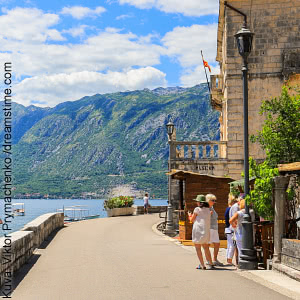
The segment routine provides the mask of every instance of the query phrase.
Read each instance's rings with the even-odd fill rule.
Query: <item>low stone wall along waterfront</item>
[[[167,206],[151,206],[148,208],[148,212],[150,213],[154,213],[165,212],[167,208]],[[144,206],[141,206],[133,205],[134,210],[133,215],[137,215],[144,214]]]
[[[64,217],[63,213],[48,213],[43,215],[42,215],[24,226],[20,231],[12,232],[9,236],[0,238],[0,257],[1,261],[0,270],[0,286],[7,282],[9,273],[12,277],[14,272],[18,270],[21,266],[25,264],[31,256],[36,248],[40,246],[43,241],[55,230],[64,226]]]
[[[64,226],[64,217],[63,213],[48,213],[38,217],[24,226],[21,230],[22,231],[33,231],[34,233],[34,243],[37,248],[55,229],[60,228]]]

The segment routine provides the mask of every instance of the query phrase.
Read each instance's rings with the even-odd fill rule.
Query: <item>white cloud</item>
[[[61,35],[61,33],[55,29],[50,29],[52,30],[48,30],[47,34],[48,36],[48,40],[61,41],[67,40]]]
[[[133,66],[144,67],[159,64],[160,60],[160,55],[163,50],[162,47],[153,44],[131,33],[119,33],[120,29],[115,29],[109,28],[107,31],[101,32],[97,35],[86,39],[81,43],[77,44],[59,44],[31,43],[31,41],[18,41],[10,40],[5,31],[0,32],[0,42],[2,46],[2,51],[13,51],[12,55],[8,54],[4,54],[4,58],[8,59],[12,59],[14,66],[14,74],[19,78],[22,76],[34,76],[46,74],[54,74],[63,72],[67,73],[78,72],[83,70],[90,71],[101,71],[109,69],[112,71],[119,71]],[[37,29],[35,35],[40,35]]]
[[[162,38],[156,33],[143,36],[138,36],[123,29],[108,27],[104,30],[96,31],[95,35],[88,37],[84,33],[88,26],[83,24],[60,32],[54,27],[61,21],[57,14],[48,14],[38,9],[32,8],[16,8],[11,10],[2,10],[4,14],[0,16],[0,42],[1,46],[0,61],[12,61],[14,75],[19,83],[15,83],[16,100],[25,105],[33,104],[33,101],[40,101],[40,105],[52,106],[67,100],[75,100],[85,95],[131,89],[153,88],[166,85],[165,74],[152,67],[160,64],[160,59],[162,55],[170,57],[182,66],[181,83],[186,86],[191,86],[200,82],[204,75],[200,50],[202,49],[206,60],[210,63],[215,61],[216,49],[216,37],[217,25],[194,25],[190,27],[176,27]],[[76,43],[62,42],[69,35],[82,37]],[[162,46],[156,44],[161,40]]]
[[[78,37],[79,36],[81,37],[85,35],[85,30],[90,26],[84,25],[79,25],[81,26],[73,27],[67,30],[63,30],[63,33],[67,33],[74,37]]]
[[[0,29],[1,27],[0,37],[12,40],[22,41],[23,43],[30,41],[31,43],[44,42],[47,40],[55,40],[60,41],[64,39],[58,31],[54,29],[48,29],[55,25],[59,22],[59,16],[55,14],[44,13],[40,10],[35,8],[21,8],[17,7],[17,8],[10,10],[2,9],[2,12],[6,14],[0,16]]]
[[[160,64],[160,56],[164,51],[163,47],[153,44],[150,37],[137,36],[131,33],[122,33],[122,29],[109,27],[93,36],[86,38],[80,42],[74,43],[66,43],[46,42],[50,40],[62,41],[64,38],[59,31],[51,27],[59,23],[59,16],[52,14],[46,14],[37,9],[23,9],[18,8],[6,11],[0,18],[0,25],[3,30],[0,31],[0,40],[1,48],[0,57],[1,61],[9,61],[13,63],[14,71],[17,81],[29,76],[15,85],[16,101],[28,105],[37,101],[46,106],[51,106],[69,99],[73,100],[88,94],[156,86],[165,84],[165,74],[149,66]],[[68,33],[74,36],[84,35],[85,25],[62,31],[64,34]]]
[[[123,72],[112,72],[110,71],[105,74],[96,72],[90,72],[86,71],[80,72],[76,72],[69,74],[59,74],[47,76],[43,75],[25,79],[14,87],[15,95],[14,97],[15,101],[24,105],[28,105],[33,104],[41,106],[48,106],[52,107],[64,101],[68,101],[76,100],[84,96],[91,95],[98,93],[104,93],[147,88],[151,89],[160,86],[166,86],[165,74],[162,72],[152,67],[145,67],[147,68],[133,69]]]
[[[212,24],[210,25],[193,25],[190,27],[177,27],[165,35],[162,40],[163,44],[167,49],[167,55],[168,55],[179,62],[183,69],[183,74],[181,77],[181,82],[186,86],[191,86],[194,84],[198,84],[200,80],[205,78],[201,54],[201,50],[203,51],[204,59],[209,63],[215,63],[217,35],[217,24]]]
[[[191,87],[196,85],[202,82],[206,82],[206,78],[204,69],[203,64],[202,64],[192,69],[187,69],[183,74],[180,79],[181,79],[181,84],[185,87]],[[206,70],[208,78],[209,82],[210,80],[210,75],[217,74],[221,73],[220,72],[219,67],[215,67],[211,66],[211,73],[207,70],[209,69]]]
[[[130,18],[133,18],[135,16],[132,14],[122,14],[124,15],[120,15],[116,17],[116,20],[122,20]]]
[[[198,65],[202,61],[201,52],[202,49],[204,56],[205,60],[210,61],[215,61],[216,52],[217,34],[217,24],[213,24],[209,25],[193,25],[190,27],[177,27],[173,29],[173,31],[169,32],[163,37],[162,41],[164,45],[168,50],[168,55],[176,57],[180,63],[184,67],[189,67],[194,65]]]
[[[202,1],[196,0],[119,0],[119,4],[129,4],[137,7],[143,9],[155,8],[168,13],[179,13],[183,14],[187,16],[199,16],[213,14],[218,14],[218,10],[219,0],[200,0]]]
[[[94,9],[94,10],[87,7],[79,6],[73,6],[71,7],[65,7],[62,9],[61,14],[67,15],[71,15],[73,18],[78,19],[82,19],[86,17],[97,16],[101,15],[102,13],[106,11],[107,10],[103,7],[99,6]]]

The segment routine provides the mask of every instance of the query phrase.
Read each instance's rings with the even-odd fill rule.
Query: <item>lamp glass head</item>
[[[167,132],[170,137],[173,133],[174,131],[174,125],[170,120],[167,125],[166,123]]]
[[[238,31],[235,35],[235,36],[237,43],[238,50],[240,55],[245,58],[248,57],[251,52],[252,48],[252,43],[254,34],[248,29],[246,27],[242,27],[242,29]]]

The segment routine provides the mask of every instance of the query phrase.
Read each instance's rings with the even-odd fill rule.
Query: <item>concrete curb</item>
[[[294,269],[284,265],[283,264],[273,263],[272,266],[273,270],[277,272],[281,273],[291,278],[300,282],[300,272]]]
[[[161,236],[165,238],[167,240],[174,242],[176,242],[176,239],[170,238],[172,237],[167,236],[157,229],[157,226],[163,222],[161,221],[156,223],[152,226],[152,231],[156,233],[156,234]]]
[[[300,300],[300,288],[297,281],[277,272],[269,270],[241,271],[240,270],[235,273],[238,275],[253,281],[273,290],[283,295],[295,300]]]

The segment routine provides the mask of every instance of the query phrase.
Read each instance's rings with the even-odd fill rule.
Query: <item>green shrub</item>
[[[250,171],[249,174],[252,177],[256,176],[254,189],[250,191],[250,196],[251,197],[247,196],[247,201],[249,201],[253,206],[258,215],[268,220],[273,220],[274,211],[272,203],[273,192],[274,182],[274,177],[279,175],[278,168],[273,168],[268,165],[266,161],[261,164],[257,164],[254,159],[250,157],[249,162]]]
[[[104,209],[106,210],[115,208],[130,207],[133,205],[134,201],[133,197],[129,196],[120,196],[118,197],[114,197],[109,199],[104,202]]]

